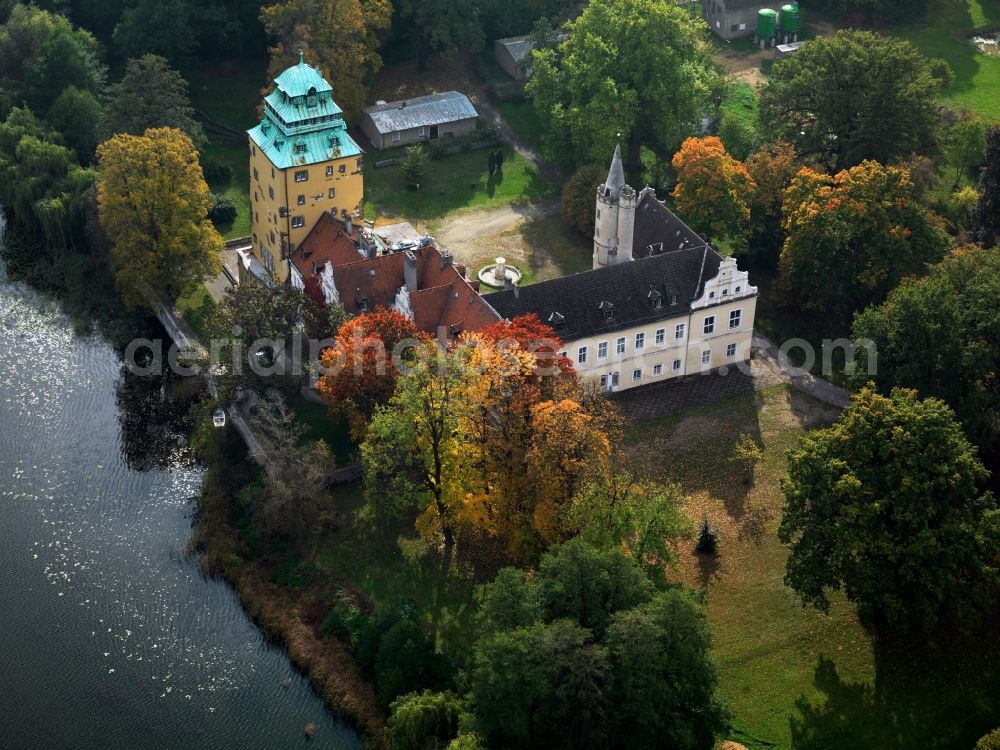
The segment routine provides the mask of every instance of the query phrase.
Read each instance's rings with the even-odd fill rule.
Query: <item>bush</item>
[[[210,197],[212,204],[208,213],[208,218],[217,226],[227,225],[232,223],[236,219],[237,211],[234,202],[226,196],[214,193],[210,193]]]
[[[421,693],[413,692],[400,697],[392,703],[390,716],[386,726],[386,736],[391,750],[426,750],[443,748],[457,737],[462,704],[451,692],[437,693],[425,690]]]
[[[206,182],[212,185],[228,185],[232,182],[233,173],[231,167],[224,163],[214,159],[205,159],[202,163],[203,176]]]
[[[419,143],[406,148],[404,156],[401,163],[403,176],[407,186],[412,187],[418,186],[424,175],[427,159],[427,154]]]
[[[594,233],[596,198],[597,187],[604,181],[606,174],[604,168],[595,164],[588,164],[580,167],[566,183],[562,193],[562,215],[569,225],[585,236],[592,237]]]
[[[1000,728],[998,728],[981,738],[976,744],[974,750],[1000,750]]]
[[[337,605],[331,609],[320,625],[320,630],[324,637],[337,639],[343,642],[349,642],[357,627],[357,620],[360,612],[355,608],[348,608],[343,605]]]

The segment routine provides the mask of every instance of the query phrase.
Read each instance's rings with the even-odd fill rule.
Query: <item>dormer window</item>
[[[559,325],[564,322],[565,318],[562,314],[557,311],[553,311],[547,318],[548,323],[555,327]]]
[[[653,309],[658,309],[662,308],[662,296],[659,291],[654,289],[649,291],[648,298],[650,304]]]
[[[606,321],[612,320],[614,315],[614,308],[613,304],[606,300],[603,300],[599,306],[599,310],[601,310],[603,314]]]
[[[295,152],[301,154],[306,152],[306,146],[304,142],[297,142],[295,145]]]
[[[737,294],[741,293],[741,287],[739,286],[738,285],[735,289],[735,293]]]
[[[714,299],[715,297],[715,292],[713,291],[709,293],[709,299]]]
[[[729,293],[727,289],[723,289],[725,290],[722,290],[721,294],[724,298],[724,296],[728,296],[728,292]]]
[[[676,305],[678,302],[678,297],[676,294],[672,294],[674,295],[671,295],[671,305]]]

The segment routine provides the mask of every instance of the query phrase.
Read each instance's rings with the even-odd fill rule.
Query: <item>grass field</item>
[[[542,125],[539,119],[533,103],[529,101],[508,101],[497,105],[500,113],[517,135],[524,139],[535,150],[541,150],[543,132]]]
[[[534,165],[528,162],[505,145],[503,149],[505,159],[502,171],[491,176],[488,171],[487,150],[476,150],[448,156],[438,160],[429,160],[419,189],[410,188],[405,185],[400,166],[365,169],[365,216],[401,216],[412,221],[424,221],[436,219],[459,209],[507,204],[516,201],[529,202],[557,194],[557,190],[545,182]]]
[[[910,41],[929,57],[945,59],[954,71],[955,81],[942,95],[941,104],[957,109],[973,109],[986,118],[994,120],[1000,119],[1000,57],[987,55],[980,52],[967,41],[973,29],[1000,26],[1000,6],[993,0],[937,0],[931,2],[924,22],[915,25],[894,27],[892,34]]]
[[[209,317],[217,305],[203,284],[197,283],[192,285],[176,299],[175,305],[178,315],[188,323],[200,340],[207,341],[207,330],[206,325]]]
[[[225,60],[215,65],[207,65],[186,74],[194,106],[213,120],[236,131],[244,131],[256,123],[261,91],[265,83],[264,60]],[[226,195],[233,201],[238,213],[231,225],[219,227],[226,239],[247,236],[250,232],[249,168],[246,141],[232,142],[209,133],[209,143],[202,153],[202,160],[213,160],[228,166],[232,172],[232,180],[222,183],[210,183],[209,188],[214,192]]]
[[[935,650],[925,641],[888,647],[873,641],[857,622],[853,607],[835,594],[829,615],[801,606],[795,594],[782,583],[786,553],[775,534],[783,502],[778,480],[785,470],[787,449],[795,446],[803,431],[826,423],[835,413],[782,385],[761,393],[727,400],[680,415],[642,423],[627,434],[636,467],[662,479],[680,482],[688,498],[688,514],[698,521],[704,512],[723,533],[717,558],[695,556],[692,541],[682,548],[680,578],[691,586],[704,587],[714,639],[713,654],[720,673],[720,693],[733,712],[734,739],[755,750],[776,747],[850,749],[969,748],[994,722],[1000,706],[996,647],[991,654],[985,642],[949,642]],[[752,435],[764,450],[751,487],[741,482],[729,458],[740,434]]]

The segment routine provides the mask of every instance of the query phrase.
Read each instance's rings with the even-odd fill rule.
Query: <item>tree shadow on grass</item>
[[[789,719],[794,749],[817,750],[823,748],[882,748],[888,750],[972,748],[978,738],[1000,723],[1000,638],[993,632],[969,637],[950,636],[938,639],[937,646],[920,638],[889,643],[875,641],[876,675],[874,685],[848,682],[842,679],[833,660],[823,655],[818,658],[813,684],[824,697],[818,701],[802,696],[795,702],[800,716]]]

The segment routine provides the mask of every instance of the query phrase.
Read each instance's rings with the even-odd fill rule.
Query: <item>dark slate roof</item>
[[[644,258],[650,255],[693,247],[703,247],[706,242],[660,202],[652,190],[644,190],[636,208],[633,233],[633,258]]]
[[[722,258],[709,246],[703,242],[700,247],[692,247],[666,252],[630,262],[575,274],[523,287],[517,290],[498,291],[483,297],[503,317],[509,319],[530,312],[536,313],[542,322],[548,323],[565,342],[688,314],[691,302],[702,294],[705,281],[717,275]],[[650,292],[662,294],[662,308],[656,309],[650,301]],[[601,306],[608,301],[612,306],[612,316],[608,320]]]

